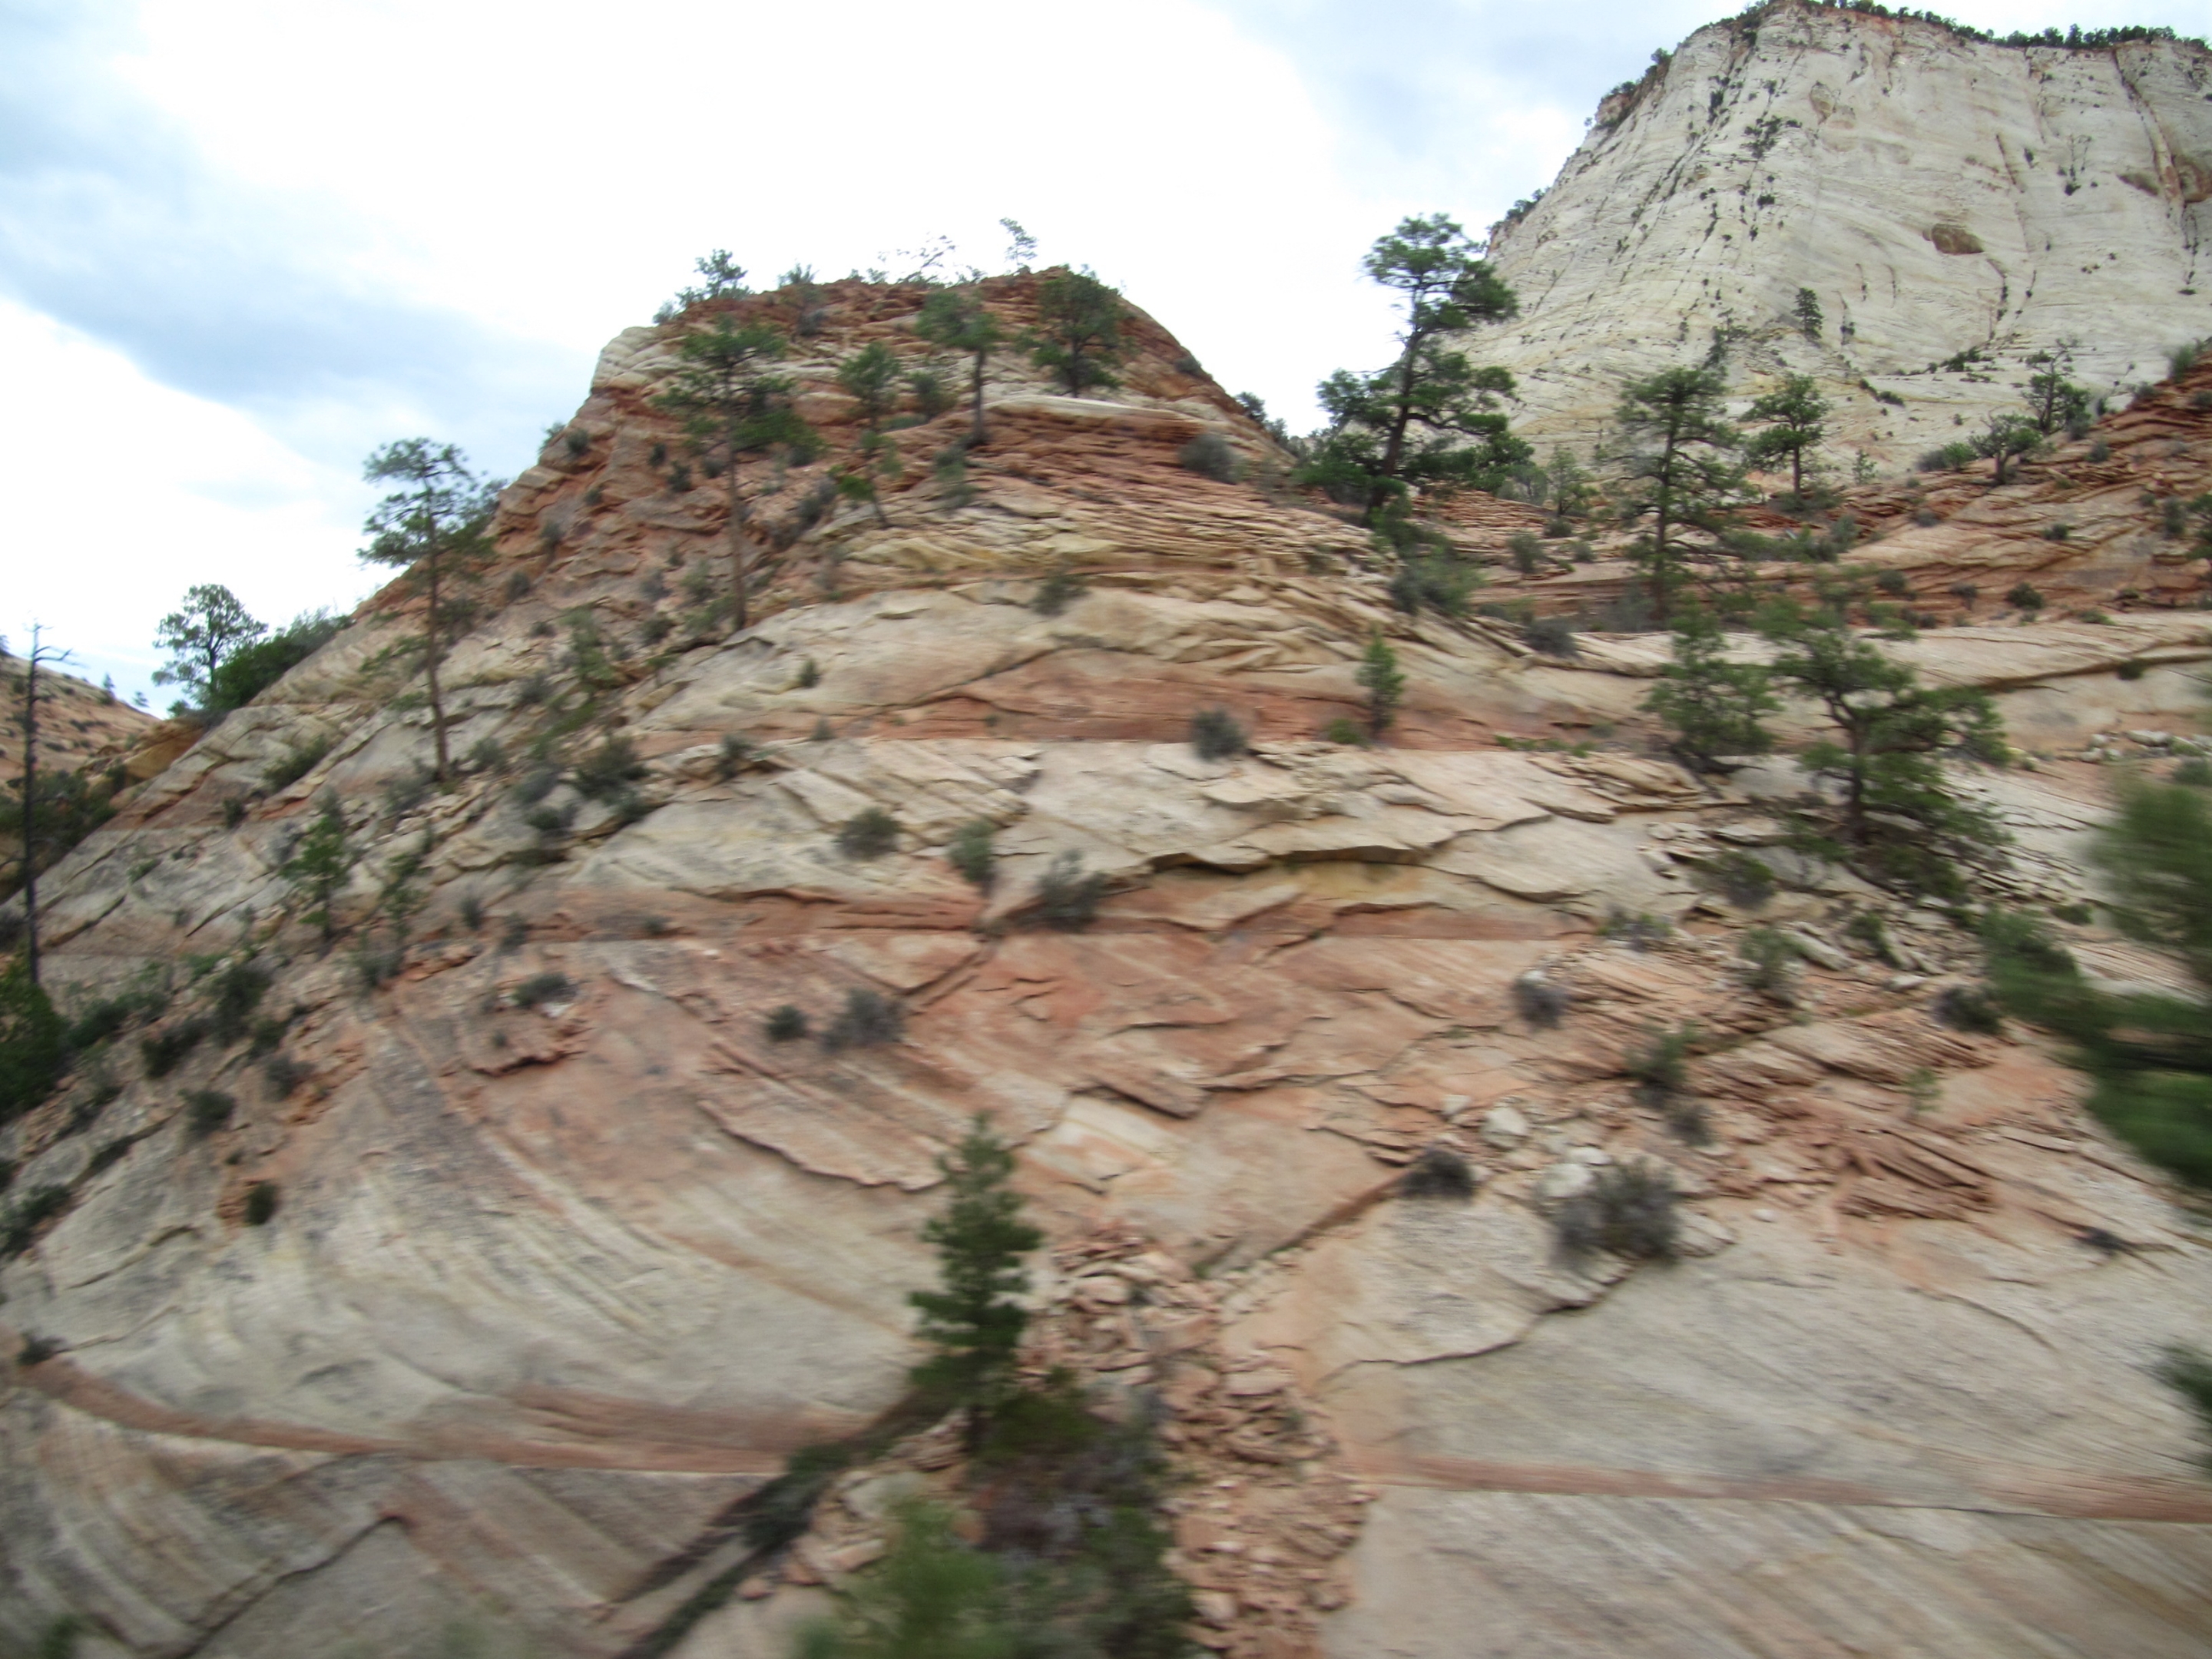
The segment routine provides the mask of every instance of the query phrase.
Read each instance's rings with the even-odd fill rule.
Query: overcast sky
[[[8,0],[0,14],[0,444],[9,502],[0,629],[20,650],[32,621],[127,693],[148,684],[154,626],[191,583],[222,581],[264,619],[356,600],[374,586],[352,557],[372,494],[358,478],[369,448],[416,433],[460,442],[486,471],[510,477],[582,398],[597,349],[683,285],[697,253],[726,246],[763,282],[799,261],[835,276],[945,234],[977,265],[1003,264],[1002,216],[1024,222],[1047,261],[1090,265],[1173,330],[1231,390],[1255,390],[1302,427],[1322,374],[1388,356],[1390,315],[1357,271],[1365,245],[1406,212],[1445,210],[1476,231],[1556,173],[1601,94],[1718,11],[1675,0],[1534,6],[1481,0],[1125,0],[1113,8],[988,0],[849,0],[834,9],[750,0],[669,0],[641,13],[554,0]],[[2206,0],[1976,3],[1951,13],[1995,30],[2136,21],[2204,32]]]

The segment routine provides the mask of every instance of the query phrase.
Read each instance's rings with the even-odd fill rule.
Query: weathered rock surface
[[[1938,24],[1781,1],[1693,33],[1667,61],[1601,103],[1588,137],[1536,206],[1493,234],[1498,267],[1522,299],[1521,318],[1483,337],[1480,351],[1520,379],[1519,430],[1587,452],[1609,425],[1622,379],[1703,356],[1717,332],[1727,335],[1738,391],[1753,396],[1785,374],[1811,374],[1838,406],[1838,447],[1894,468],[2018,401],[2030,355],[2075,341],[2077,376],[2100,394],[2161,378],[2168,350],[2212,330],[2212,54],[2190,42],[2144,41],[2094,50],[1980,43]],[[1810,290],[1822,314],[1816,338],[1800,330],[1799,289]]]
[[[1573,664],[1532,657],[1505,629],[1398,616],[1351,530],[1271,484],[1220,485],[1176,465],[1178,436],[1209,424],[1265,453],[1235,410],[1148,334],[1117,403],[1070,407],[1011,370],[964,501],[911,467],[884,514],[830,516],[780,551],[758,624],[727,638],[693,609],[720,575],[711,491],[675,497],[651,465],[653,339],[610,354],[580,459],[559,444],[507,499],[493,612],[449,664],[463,775],[425,790],[426,719],[387,660],[398,592],[149,781],[50,878],[53,978],[73,1005],[168,963],[172,1001],[0,1146],[19,1194],[62,1194],[0,1273],[10,1373],[0,1405],[0,1634],[21,1641],[72,1610],[99,1654],[289,1659],[302,1627],[339,1627],[400,1652],[475,1622],[579,1658],[630,1652],[732,1568],[754,1585],[687,1637],[694,1659],[769,1654],[806,1606],[735,1544],[730,1508],[800,1443],[867,1422],[900,1395],[937,1153],[980,1109],[1021,1145],[1021,1183],[1060,1248],[1051,1336],[1098,1375],[1152,1369],[1175,1444],[1240,1474],[1176,1516],[1212,1646],[1241,1655],[1512,1652],[2190,1652],[2202,1639],[2212,1510],[2184,1415],[2145,1367],[2212,1317],[2212,1243],[2172,1192],[2081,1116],[2075,1079],[2026,1035],[1966,1038],[1929,1019],[1929,1000],[1973,966],[1966,935],[1802,860],[1765,915],[1815,946],[1789,1007],[1743,985],[1736,912],[1700,879],[1718,851],[1771,843],[1786,762],[1711,789],[1658,757],[1638,709],[1656,647],[1625,637]],[[2036,770],[1973,775],[2021,836],[2020,893],[2070,900],[2112,769],[2178,754],[2212,639],[2185,615],[1924,635],[1921,659],[2063,741]],[[1548,1218],[1554,1175],[1659,1160],[1686,1198],[1685,1261],[1666,1268],[1558,1255]],[[252,941],[279,971],[264,1004],[284,1067],[212,1032],[152,1076],[137,1039],[175,1035],[209,994],[178,964]],[[333,797],[362,849],[325,954],[279,872],[292,838]],[[1684,1020],[1706,1035],[1691,1079],[1712,1134],[1690,1146],[1623,1082],[1628,1054]],[[1394,639],[1411,687],[1389,744],[1336,745],[1316,734],[1361,708],[1353,665],[1374,628]],[[764,1017],[788,1003],[823,1029],[863,989],[900,1004],[903,1034],[874,1046],[769,1041]],[[1066,853],[1106,884],[1088,929],[1040,926],[1040,878]],[[849,288],[835,299],[832,339],[893,338],[918,295]],[[817,1577],[858,1571],[882,1534],[863,1498],[823,1535]],[[1471,1200],[1397,1196],[1403,1169],[1432,1146],[1473,1166]],[[1216,703],[1251,726],[1252,753],[1199,762],[1189,716]],[[996,826],[996,881],[978,890],[943,855],[975,818]],[[839,851],[839,828],[872,805],[901,825],[880,859]],[[1569,998],[1557,1030],[1528,1024],[1513,988],[1533,969]],[[424,895],[392,977],[381,970],[398,884]],[[1040,574],[1071,567],[1088,587],[1055,617],[1031,609]],[[2159,972],[2090,929],[2068,929],[2101,972]],[[635,760],[604,788],[574,769],[617,736]],[[1887,960],[1844,928],[1851,905],[1888,917]],[[185,1095],[229,1092],[228,1119],[194,1127]],[[1363,1480],[1382,1493],[1364,1533],[1337,1516]],[[271,763],[328,741],[309,771],[272,790]],[[2114,697],[2112,669],[2142,654],[2160,665]],[[834,459],[855,440],[821,391]]]

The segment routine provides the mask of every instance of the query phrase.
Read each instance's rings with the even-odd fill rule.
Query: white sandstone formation
[[[2095,50],[1996,46],[1923,23],[1782,1],[1757,13],[1701,28],[1636,84],[1605,99],[1583,144],[1533,210],[1493,230],[1494,258],[1522,302],[1518,319],[1475,342],[1484,361],[1508,367],[1522,382],[1516,427],[1544,451],[1563,440],[1583,453],[1602,441],[1625,378],[1703,358],[1722,335],[1736,390],[1748,398],[1790,374],[1814,374],[1839,409],[1834,451],[1895,468],[2018,402],[2031,355],[2075,341],[2076,379],[2100,395],[2161,378],[2172,348],[2212,332],[2212,54],[2191,41],[2146,41]],[[1799,290],[1810,290],[1821,314],[1817,339],[1800,329]]]

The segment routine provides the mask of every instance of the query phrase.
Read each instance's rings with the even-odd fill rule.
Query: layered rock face
[[[1584,142],[1534,210],[1494,231],[1495,260],[1522,300],[1522,316],[1474,343],[1521,380],[1516,428],[1543,444],[1565,440],[1585,452],[1603,435],[1624,379],[1703,357],[1722,335],[1738,391],[1753,395],[1787,374],[1813,374],[1837,405],[1839,446],[1893,468],[2018,402],[2031,355],[2075,342],[2076,377],[2099,394],[2160,378],[2169,350],[2212,329],[2212,54],[2189,42],[2142,42],[2096,50],[2000,46],[1957,35],[1940,25],[1779,2],[1698,31],[1638,83],[1605,100]],[[1814,297],[1818,326],[1800,326],[1799,291]]]
[[[1114,396],[1071,400],[1000,358],[989,441],[957,477],[927,465],[965,411],[911,426],[882,505],[795,509],[860,439],[830,368],[864,340],[911,357],[918,291],[831,290],[796,375],[830,452],[756,509],[791,525],[751,629],[727,637],[700,605],[720,580],[717,483],[676,477],[677,433],[653,408],[675,331],[625,335],[575,425],[507,498],[489,613],[447,665],[464,775],[426,791],[427,720],[392,652],[415,603],[400,590],[155,777],[51,878],[53,977],[73,1004],[172,963],[167,1007],[8,1137],[12,1201],[58,1194],[1,1269],[0,1632],[25,1643],[64,1611],[87,1620],[83,1654],[289,1659],[310,1631],[406,1654],[474,1628],[557,1656],[780,1656],[793,1620],[880,1547],[886,1486],[943,1468],[927,1437],[836,1495],[788,1559],[749,1562],[731,1510],[799,1443],[865,1423],[901,1395],[939,1152],[980,1109],[1021,1146],[1021,1185],[1054,1237],[1038,1291],[1048,1352],[1112,1388],[1156,1390],[1182,1469],[1174,1528],[1209,1648],[1234,1655],[2193,1654],[2212,1615],[2212,1504],[2184,1413],[2148,1367],[2212,1321],[2212,1242],[2173,1193],[2081,1114],[2077,1081],[2027,1032],[1968,1036],[1931,1019],[1930,1000],[1973,972],[1972,940],[1943,921],[1774,848],[1786,763],[1711,787],[1655,755],[1639,705],[1657,643],[1590,636],[1580,661],[1540,658],[1500,627],[1400,615],[1352,528],[1279,488],[1264,440],[1148,321]],[[2212,639],[2201,613],[2138,609],[2119,618],[1946,629],[1910,647],[1929,672],[1992,687],[2041,766],[1961,777],[2014,828],[2020,897],[2074,900],[2115,754],[2168,753],[2187,732]],[[2212,416],[2179,386],[2111,449],[2122,471],[1979,495],[1990,524],[2042,523],[2082,498],[2212,486]],[[1558,1252],[1551,1216],[1611,1164],[1663,1164],[1685,1196],[1684,1260],[1663,1267]],[[1790,931],[1808,957],[1792,1006],[1753,990],[1737,965],[1741,912],[1701,874],[1751,847],[1791,878],[1757,920]],[[1956,509],[1927,556],[2007,579],[1998,547],[2118,605],[2102,544],[2003,535]],[[299,832],[332,799],[362,851],[325,952],[279,871]],[[177,963],[253,945],[278,971],[260,1010],[275,1032],[178,1045],[210,994]],[[1628,1088],[1628,1057],[1692,1021],[1702,1139]],[[1398,650],[1410,689],[1385,744],[1322,741],[1363,709],[1356,664],[1375,631]],[[897,1005],[888,1042],[771,1041],[764,1017],[793,1004],[822,1032],[859,991]],[[1042,878],[1071,854],[1105,886],[1088,926],[1046,926]],[[1434,1146],[1470,1165],[1473,1198],[1400,1196],[1407,1163]],[[1181,445],[1211,429],[1245,454],[1250,481],[1224,484],[1177,465]],[[2163,963],[2085,927],[2069,939],[2107,977],[2157,979]],[[1188,723],[1218,705],[1252,730],[1250,754],[1201,761]],[[956,829],[994,826],[995,879],[979,890],[945,860]],[[900,826],[883,856],[841,851],[839,830],[873,806]],[[1474,503],[1463,539],[1500,544],[1526,511]],[[424,895],[395,958],[394,884]],[[1033,292],[1011,279],[989,295],[1017,323]],[[745,1595],[696,1615],[739,1572]]]

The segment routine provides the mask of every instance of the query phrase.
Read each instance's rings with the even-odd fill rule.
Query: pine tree
[[[1376,629],[1371,634],[1354,679],[1368,693],[1368,720],[1370,736],[1378,739],[1394,721],[1406,687],[1406,678],[1398,666],[1398,657]]]
[[[2034,453],[2044,447],[2045,438],[2033,419],[2018,412],[2002,411],[1988,416],[1983,430],[1968,441],[1975,453],[1993,460],[1992,489],[2012,482],[2016,458]]]
[[[325,795],[316,818],[294,844],[277,872],[289,884],[293,904],[305,906],[301,919],[318,927],[325,950],[336,936],[336,897],[345,885],[361,854],[350,841],[343,810],[336,797]]]
[[[921,1314],[917,1334],[938,1352],[912,1373],[916,1386],[948,1402],[969,1408],[971,1443],[979,1443],[984,1422],[1008,1392],[1027,1315],[1017,1300],[1030,1282],[1021,1258],[1043,1243],[1042,1231],[1021,1219],[1023,1200],[1008,1185],[1013,1169],[1013,1156],[990,1127],[988,1117],[978,1113],[959,1146],[938,1161],[950,1189],[946,1209],[925,1225],[921,1237],[937,1250],[941,1290],[910,1293],[908,1302]]]
[[[1369,276],[1398,294],[1404,308],[1399,357],[1390,367],[1368,374],[1340,369],[1322,383],[1316,393],[1331,422],[1295,477],[1326,489],[1335,499],[1358,506],[1370,526],[1422,487],[1494,489],[1531,458],[1530,447],[1512,434],[1499,403],[1516,390],[1510,374],[1497,367],[1476,368],[1451,338],[1480,325],[1504,321],[1517,314],[1517,300],[1453,219],[1438,216],[1409,217],[1373,245],[1364,264]]]
[[[1674,729],[1674,751],[1692,769],[1702,773],[1723,772],[1732,758],[1763,756],[1773,748],[1773,736],[1761,723],[1761,716],[1779,709],[1765,670],[1757,664],[1728,660],[1727,637],[1720,619],[1705,606],[1693,604],[1679,611],[1672,629],[1673,660],[1662,672],[1661,684],[1644,700],[1644,707]]]
[[[489,526],[501,483],[476,476],[457,447],[417,438],[391,442],[368,457],[364,475],[368,481],[402,484],[374,508],[364,527],[372,540],[359,556],[367,562],[401,567],[426,590],[421,646],[425,670],[434,744],[434,777],[442,785],[450,773],[447,724],[440,675],[449,638],[465,612],[448,586],[466,581],[491,555]]]
[[[1923,688],[1912,667],[1893,659],[1849,625],[1842,597],[1832,593],[1811,612],[1783,608],[1770,617],[1766,629],[1781,648],[1770,671],[1777,682],[1820,703],[1838,732],[1804,748],[1799,760],[1808,772],[1835,781],[1842,793],[1841,813],[1831,830],[1808,825],[1803,841],[1808,849],[1850,863],[1866,878],[1911,892],[1955,899],[1966,891],[1958,865],[1987,860],[2010,839],[1992,813],[1960,798],[1943,775],[1940,758],[1948,752],[1984,761],[2001,760],[2006,752],[1999,719],[1987,695],[1971,688]]]
[[[1628,489],[1622,518],[1632,524],[1648,520],[1630,555],[1645,574],[1656,617],[1665,623],[1692,560],[1717,558],[1719,537],[1728,529],[1730,509],[1743,492],[1743,477],[1736,459],[1741,436],[1725,419],[1725,383],[1718,368],[1676,367],[1625,387],[1615,420],[1630,447],[1626,460]]]
[[[863,425],[872,432],[878,430],[895,410],[899,366],[897,358],[888,345],[880,341],[869,343],[846,359],[836,370],[839,385],[858,404]]]
[[[915,325],[917,335],[930,343],[970,357],[972,424],[969,447],[985,444],[984,380],[988,356],[1004,342],[1002,331],[974,289],[952,288],[933,290],[925,301]]]
[[[1992,981],[2010,1012],[2060,1034],[2073,1046],[2072,1060],[2095,1081],[2087,1104],[2100,1121],[2147,1158],[2202,1189],[2212,1190],[2212,802],[2202,789],[2137,782],[2123,787],[2118,815],[2100,836],[2092,855],[2108,879],[2109,915],[2124,933],[2174,957],[2193,984],[2193,994],[2152,990],[2112,993],[2092,988],[2070,957],[2020,921],[1984,928]]]
[[[654,406],[681,419],[692,452],[723,477],[726,500],[725,533],[735,629],[749,627],[750,571],[757,553],[738,472],[741,458],[781,444],[801,451],[811,447],[813,434],[793,405],[792,381],[769,367],[784,357],[787,345],[781,331],[763,322],[738,322],[727,309],[717,312],[705,326],[688,331],[678,346],[682,363]]]
[[[203,708],[210,704],[213,682],[225,661],[268,633],[267,626],[253,618],[228,587],[216,583],[189,587],[180,608],[161,619],[154,644],[172,653],[170,661],[152,675],[155,684],[180,684]]]
[[[2032,371],[2026,394],[2029,417],[2039,433],[2047,437],[2087,420],[2092,399],[2087,389],[2071,381],[2075,342],[2063,340],[2053,349],[2033,354],[2026,360]]]
[[[1761,428],[1744,447],[1751,463],[1762,467],[1785,456],[1790,463],[1792,499],[1802,501],[1808,457],[1826,438],[1826,422],[1832,408],[1810,376],[1789,375],[1781,388],[1754,401],[1744,417],[1748,423]]]
[[[1037,288],[1038,331],[1029,340],[1032,362],[1062,379],[1070,395],[1079,396],[1092,386],[1109,391],[1121,384],[1111,369],[1124,355],[1121,331],[1125,309],[1118,294],[1091,273],[1061,270],[1045,278]]]
[[[46,994],[33,977],[27,955],[15,957],[0,973],[0,1126],[44,1102],[64,1068],[66,1061],[64,1024]]]

